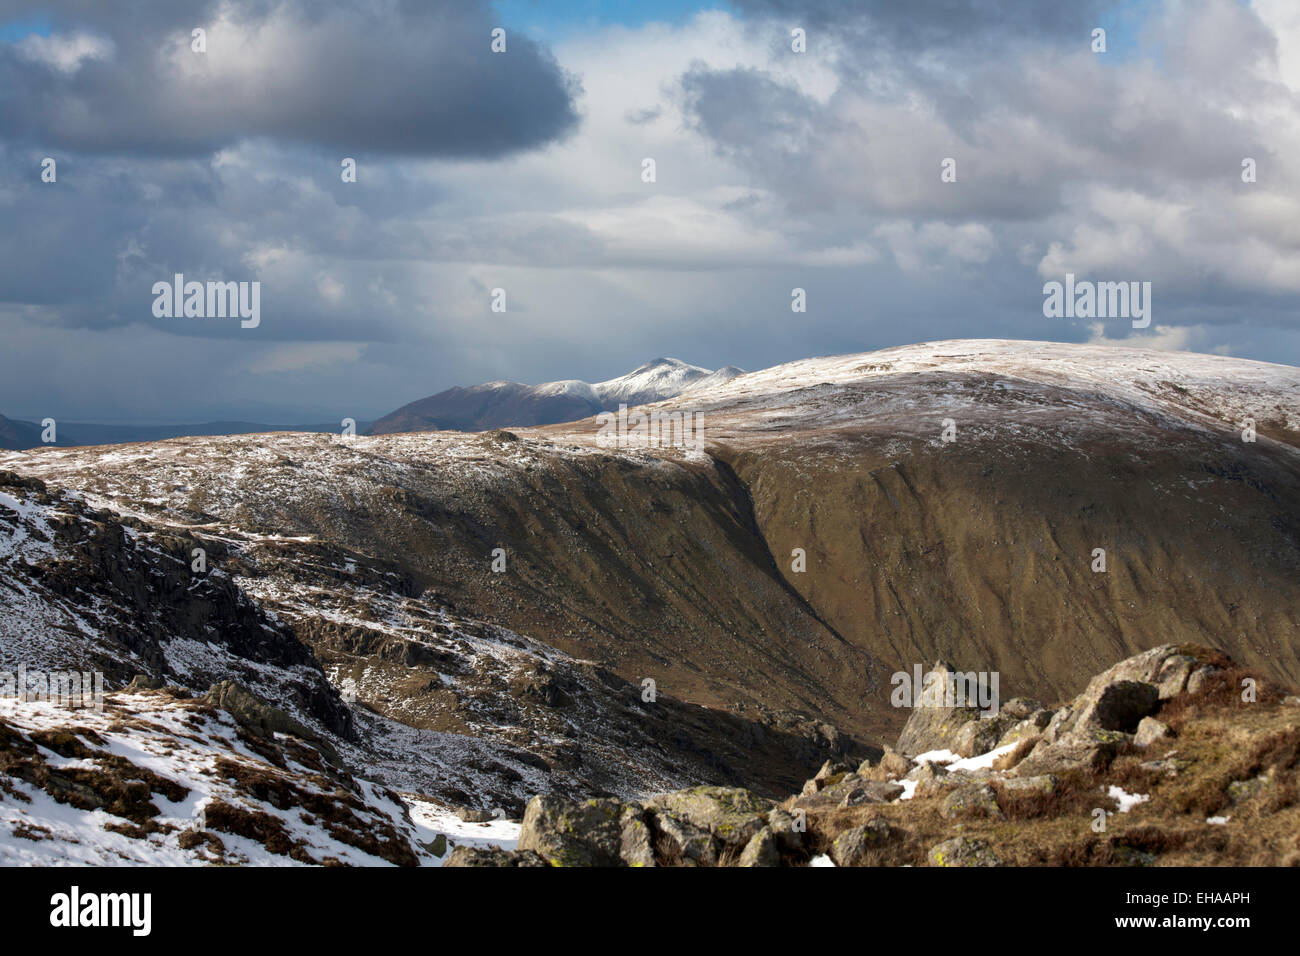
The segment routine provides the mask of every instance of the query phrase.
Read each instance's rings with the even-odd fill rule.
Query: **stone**
[[[829,852],[830,857],[837,867],[862,866],[866,864],[870,851],[883,845],[889,838],[891,829],[887,821],[877,818],[839,834],[833,842]]]
[[[725,847],[742,848],[765,826],[773,804],[745,789],[703,786],[652,797],[645,805],[654,815],[655,824],[663,831],[681,835],[685,840],[681,845],[686,856],[701,860],[708,856],[716,856],[716,852],[710,853],[703,848],[699,835],[710,838]]]
[[[652,867],[656,865],[652,842],[652,832],[640,808],[633,806],[625,806],[619,819],[620,835],[619,857],[629,867]]]
[[[927,855],[931,866],[954,867],[994,867],[1003,865],[1002,860],[993,853],[986,842],[966,837],[956,837],[942,842],[931,848]]]
[[[524,850],[509,851],[493,846],[470,846],[462,845],[454,848],[442,866],[447,867],[544,867],[548,864],[536,852]]]
[[[765,825],[759,832],[752,837],[743,850],[737,865],[743,867],[774,867],[780,865],[780,858],[778,842],[772,830]]]
[[[492,821],[494,817],[492,812],[488,810],[465,807],[458,809],[457,814],[458,818],[464,822],[479,823]]]
[[[518,842],[518,850],[533,850],[551,866],[583,867],[620,865],[623,833],[621,823],[624,805],[617,800],[604,798],[576,802],[552,795],[540,795],[532,798],[526,806]]]
[[[954,737],[967,722],[979,718],[979,711],[973,707],[940,707],[920,706],[922,688],[913,688],[913,705],[908,719],[896,743],[896,750],[904,754],[914,755],[941,749],[953,750]],[[937,662],[930,671],[937,671],[949,678],[957,672],[951,666],[943,662]]]
[[[997,801],[997,796],[992,787],[986,784],[958,788],[947,795],[941,806],[941,813],[945,818],[954,819],[973,817],[981,817],[993,819],[1001,819],[1003,815]]]
[[[773,807],[767,818],[767,826],[773,833],[781,850],[788,852],[794,852],[801,848],[803,840],[803,832],[796,829],[796,820],[794,816],[780,807]]]
[[[1162,722],[1151,717],[1145,717],[1139,722],[1133,743],[1140,748],[1145,748],[1161,740],[1167,739],[1170,735],[1170,728]]]
[[[1050,773],[1024,777],[1010,777],[1002,781],[1000,785],[1003,793],[1010,796],[1049,796],[1055,792],[1059,784],[1058,778]]]
[[[1186,692],[1190,694],[1197,694],[1206,689],[1208,680],[1221,670],[1217,667],[1206,665],[1199,668],[1192,672],[1187,681]]]

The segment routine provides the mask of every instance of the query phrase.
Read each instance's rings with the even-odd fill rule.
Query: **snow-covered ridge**
[[[929,372],[1000,375],[1037,383],[1091,389],[1142,405],[1176,387],[1191,390],[1213,390],[1225,397],[1218,410],[1230,413],[1274,401],[1281,402],[1290,428],[1300,428],[1300,367],[1223,356],[1114,346],[986,339],[931,342],[849,355],[805,359],[779,365],[706,388],[692,389],[692,399],[700,401],[769,395],[824,384],[846,384]],[[1233,396],[1251,396],[1251,401],[1233,401]]]

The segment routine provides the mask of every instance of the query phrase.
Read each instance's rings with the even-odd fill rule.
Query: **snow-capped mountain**
[[[724,383],[745,373],[732,365],[713,371],[672,358],[657,358],[620,377],[593,384],[577,380],[562,380],[533,386],[507,381],[496,381],[468,387],[455,387],[404,406],[376,421],[369,431],[374,435],[414,431],[443,430],[480,431],[504,427],[527,427],[578,420],[625,404],[631,406],[668,399],[694,389]]]
[[[902,713],[890,704],[890,673],[941,658],[971,670],[995,671],[1014,693],[1061,701],[1114,659],[1165,642],[1206,642],[1269,677],[1299,679],[1300,541],[1300,369],[1215,356],[1048,343],[959,341],[800,361],[711,383],[709,373],[673,362],[596,385],[570,381],[534,387],[550,400],[580,403],[652,395],[659,379],[683,390],[654,407],[701,414],[706,441],[700,446],[613,447],[598,442],[593,419],[478,435],[451,431],[354,437],[299,433],[183,438],[124,446],[0,452],[0,666],[104,671],[122,720],[48,725],[37,711],[0,708],[0,734],[14,733],[9,775],[30,802],[1,820],[23,834],[62,833],[60,795],[114,761],[117,750],[163,751],[166,741],[113,735],[185,722],[212,746],[177,747],[182,766],[156,764],[156,792],[194,795],[140,807],[129,844],[97,834],[134,859],[265,859],[241,834],[272,833],[260,846],[274,857],[368,862],[377,849],[426,863],[420,801],[435,815],[456,807],[517,817],[529,794],[635,796],[697,782],[739,784],[779,796],[824,763],[869,749],[900,729]],[[266,773],[314,802],[322,790],[222,756],[244,743],[209,688],[229,678],[292,719],[289,735],[348,764],[358,830],[392,819],[387,845],[349,849],[300,819],[276,827],[263,793]],[[19,834],[4,850],[71,859],[82,850]],[[285,752],[278,731],[260,757],[294,775],[320,756]],[[86,825],[121,834],[115,815],[84,793]],[[212,766],[255,786],[218,791],[218,781],[185,782]],[[152,696],[122,689],[133,674],[167,686]],[[200,818],[198,800],[208,797],[237,808]],[[401,792],[406,817],[373,784]],[[206,552],[207,571],[194,571],[195,549]]]

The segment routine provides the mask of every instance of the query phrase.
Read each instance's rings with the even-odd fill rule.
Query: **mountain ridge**
[[[509,381],[496,381],[470,386],[457,386],[403,406],[373,422],[367,433],[373,435],[435,430],[482,431],[507,427],[531,427],[574,421],[626,405],[631,406],[666,400],[702,387],[719,385],[746,373],[733,365],[712,371],[677,359],[660,357],[647,362],[627,374],[597,383],[568,379],[532,385]]]

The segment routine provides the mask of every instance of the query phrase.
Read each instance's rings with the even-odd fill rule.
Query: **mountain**
[[[9,450],[17,450],[33,447],[40,443],[40,427],[30,423],[10,420],[0,414],[0,449]]]
[[[340,426],[333,424],[306,424],[279,426],[242,422],[217,421],[208,423],[152,426],[144,425],[109,425],[74,422],[57,422],[55,447],[89,446],[165,440],[178,437],[261,433],[273,431],[317,432],[340,432]],[[35,423],[9,420],[0,415],[0,449],[19,450],[38,447],[43,444],[41,440],[42,428]],[[368,423],[359,421],[358,428],[364,430]]]
[[[594,384],[571,379],[533,386],[501,381],[468,387],[456,387],[408,404],[377,420],[368,431],[373,435],[436,430],[483,431],[504,427],[525,427],[579,420],[625,404],[631,406],[664,400],[697,388],[723,383],[745,373],[732,365],[713,372],[672,358],[658,358],[621,377]]]
[[[527,429],[362,436],[292,433],[195,437],[106,448],[47,448],[0,454],[0,635],[7,665],[91,661],[118,687],[133,673],[199,698],[225,673],[340,755],[359,782],[398,791],[414,820],[426,803],[519,815],[530,796],[637,798],[697,784],[743,786],[769,798],[793,792],[826,760],[855,765],[896,738],[909,716],[892,702],[892,675],[937,659],[1000,676],[1003,687],[1021,696],[1064,701],[1112,662],[1160,645],[1205,644],[1263,679],[1300,684],[1300,369],[1224,357],[1093,346],[974,339],[801,361],[692,388],[645,410],[696,412],[705,444],[609,447],[593,418]],[[199,575],[188,562],[200,547],[211,570]],[[577,382],[555,393],[584,395]]]

